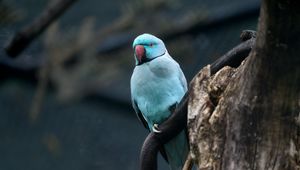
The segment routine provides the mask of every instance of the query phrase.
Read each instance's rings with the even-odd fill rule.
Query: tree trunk
[[[226,67],[214,75],[210,76],[210,66],[204,68],[192,81],[190,87],[190,100],[188,106],[188,124],[192,158],[200,169],[244,170],[248,169],[263,170],[273,169],[280,170],[300,170],[300,1],[294,0],[263,0],[261,8],[256,45],[244,63],[237,69]]]

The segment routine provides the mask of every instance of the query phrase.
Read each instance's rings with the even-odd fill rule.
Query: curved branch
[[[22,29],[17,33],[14,36],[10,42],[6,45],[5,50],[8,55],[12,57],[15,57],[21,53],[34,39],[38,36],[54,21],[76,1],[77,0],[59,0],[53,4],[43,11],[43,13],[30,24]]]
[[[157,170],[157,155],[160,147],[167,143],[184,129],[187,125],[187,106],[189,98],[189,92],[188,90],[175,110],[169,118],[159,126],[161,133],[157,133],[151,132],[147,137],[144,142],[141,150],[140,159],[140,166],[141,170]],[[245,41],[235,47],[217,60],[211,65],[211,74],[213,74],[225,66],[238,67],[243,60],[247,57],[254,45],[255,41],[255,34],[252,35],[253,31],[243,31],[241,35],[241,39]]]
[[[225,66],[230,66],[235,68],[239,66],[240,64],[250,52],[254,46],[255,42],[255,38],[253,37],[250,38],[244,42],[243,42],[235,47],[231,50],[229,51],[214,62],[211,65],[211,74],[215,74],[218,71]],[[245,36],[248,36],[248,34],[245,34]],[[245,37],[241,37],[242,40]]]

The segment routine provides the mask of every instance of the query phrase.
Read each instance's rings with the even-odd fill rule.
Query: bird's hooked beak
[[[135,54],[137,59],[139,63],[142,63],[142,61],[145,56],[145,50],[144,46],[140,45],[136,45],[135,48]]]

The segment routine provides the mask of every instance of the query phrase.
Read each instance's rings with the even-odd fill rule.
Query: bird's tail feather
[[[176,137],[166,144],[164,145],[168,159],[168,160],[171,170],[180,170],[183,168],[185,161],[187,157],[189,148],[188,147],[188,143],[187,136],[185,131],[183,131],[176,136]]]

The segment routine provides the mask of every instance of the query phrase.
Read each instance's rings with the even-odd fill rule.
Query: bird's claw
[[[152,131],[153,129],[153,132],[157,133],[161,133],[161,131],[159,129],[158,124],[153,124]]]

